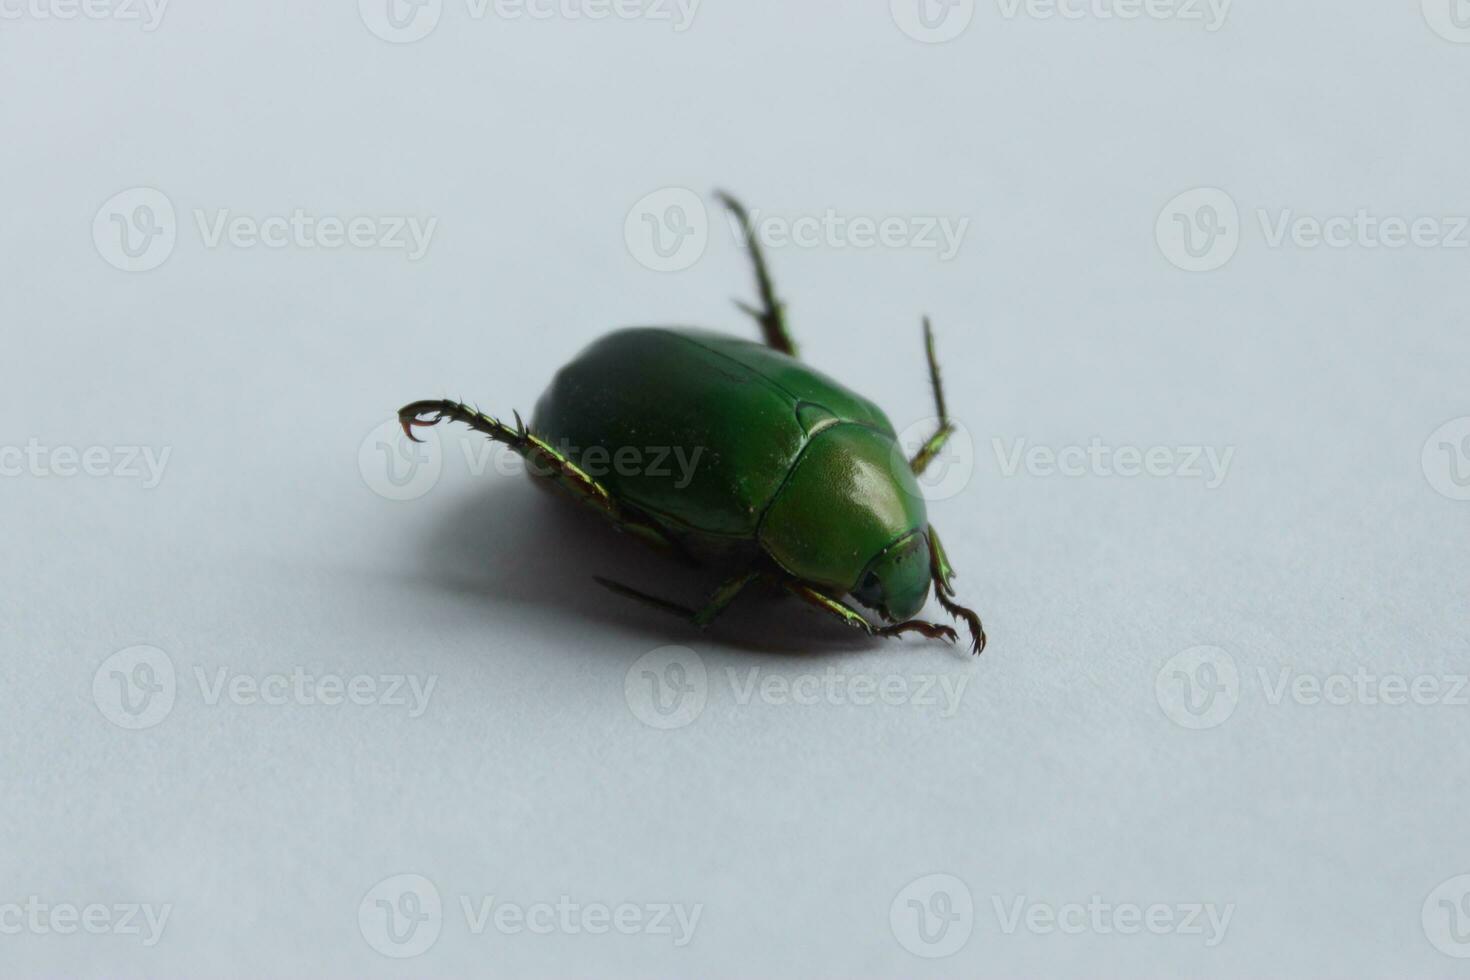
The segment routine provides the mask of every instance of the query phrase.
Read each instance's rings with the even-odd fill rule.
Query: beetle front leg
[[[926,356],[938,419],[938,429],[919,449],[910,461],[910,466],[915,474],[922,474],[929,464],[936,458],[955,430],[949,419],[937,359],[931,321],[926,315],[923,322]]]
[[[763,309],[758,309],[737,300],[738,307],[755,318],[760,325],[766,345],[794,357],[798,356],[797,349],[786,325],[784,304],[777,298],[759,240],[747,210],[739,201],[723,191],[717,191],[716,196],[735,216],[741,227],[755,270],[758,288]]]
[[[972,650],[977,656],[985,649],[987,638],[980,617],[975,612],[952,601],[955,594],[951,581],[954,573],[936,530],[931,525],[928,532],[932,579],[934,584],[936,597],[943,608],[953,616],[966,622],[972,637]]]
[[[930,639],[943,639],[953,643],[957,642],[957,633],[950,627],[918,620],[911,620],[887,626],[875,625],[848,605],[798,581],[788,579],[783,582],[783,586],[794,595],[810,604],[835,616],[850,626],[860,629],[873,636],[892,638],[908,632],[918,633]]]

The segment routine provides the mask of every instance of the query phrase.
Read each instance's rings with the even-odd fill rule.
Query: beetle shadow
[[[698,607],[722,579],[717,569],[693,568],[660,554],[621,531],[590,510],[524,480],[504,481],[451,501],[423,541],[415,579],[482,605],[498,623],[532,611],[540,619],[575,616],[620,632],[643,636],[653,643],[698,643],[705,647],[781,656],[809,655],[836,656],[877,648],[886,641],[864,635],[786,595],[755,586],[742,595],[705,631],[673,615],[611,592],[593,580],[598,575],[689,607]]]

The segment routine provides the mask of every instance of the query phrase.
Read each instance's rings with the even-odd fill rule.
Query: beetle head
[[[931,579],[930,553],[927,535],[921,531],[914,531],[885,549],[869,563],[852,595],[866,606],[879,610],[890,621],[908,620],[920,612],[928,598]]]

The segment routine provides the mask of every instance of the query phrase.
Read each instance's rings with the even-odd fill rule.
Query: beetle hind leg
[[[399,410],[399,420],[408,438],[419,442],[412,429],[432,426],[446,420],[460,422],[496,441],[505,445],[525,459],[528,467],[536,476],[550,479],[599,512],[616,526],[661,551],[677,557],[686,557],[681,550],[662,530],[630,513],[605,486],[589,475],[564,454],[531,432],[516,412],[513,426],[460,402],[449,400],[424,400],[409,404]]]
[[[936,431],[918,450],[909,462],[914,474],[922,474],[929,464],[936,458],[955,430],[949,418],[937,358],[931,320],[926,315],[923,319],[923,327],[927,364],[937,412],[938,424]]]
[[[797,356],[797,349],[786,324],[784,304],[777,298],[760,243],[747,210],[737,199],[722,191],[717,191],[716,196],[733,214],[740,225],[754,266],[762,308],[758,309],[737,300],[738,307],[755,318],[761,328],[765,343],[772,348],[792,356]]]

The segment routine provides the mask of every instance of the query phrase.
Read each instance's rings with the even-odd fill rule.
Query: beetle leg
[[[600,576],[592,576],[596,582],[614,593],[630,598],[687,620],[693,620],[697,614],[696,610],[652,595],[633,588],[622,583]]]
[[[784,305],[776,296],[760,243],[746,208],[732,196],[722,191],[717,191],[716,196],[735,216],[741,226],[755,270],[763,310],[738,301],[736,305],[756,319],[761,328],[765,343],[772,348],[795,357],[797,348],[786,326]]]
[[[951,627],[917,620],[911,620],[887,626],[875,625],[848,605],[798,581],[788,579],[782,583],[787,590],[808,603],[837,617],[850,626],[860,629],[873,636],[892,638],[908,632],[919,633],[931,639],[944,639],[952,643],[957,642],[957,635]]]
[[[694,623],[702,629],[714,620],[740,593],[750,583],[761,576],[760,572],[751,571],[737,576],[722,584],[710,597],[705,606],[698,611],[693,618]]]
[[[942,607],[953,616],[966,622],[972,637],[972,651],[977,655],[983,651],[988,641],[980,618],[975,612],[952,601],[955,594],[951,581],[954,573],[936,530],[931,525],[928,532],[932,574],[936,597]]]
[[[734,577],[717,588],[703,607],[697,610],[657,597],[604,577],[594,576],[595,580],[609,590],[688,620],[702,629],[716,618],[749,583],[762,576],[759,571],[750,571]]]
[[[463,423],[493,440],[507,446],[525,459],[529,468],[536,476],[549,478],[604,515],[618,527],[666,553],[681,555],[680,549],[657,527],[637,520],[620,505],[609,490],[555,448],[530,432],[517,412],[514,427],[462,403],[449,400],[426,400],[408,404],[399,411],[399,420],[408,438],[419,442],[412,428],[433,426],[446,419]]]
[[[938,418],[938,429],[920,448],[909,462],[914,474],[921,474],[939,453],[955,430],[949,419],[937,359],[931,321],[927,315],[923,319],[923,325],[927,362]]]

